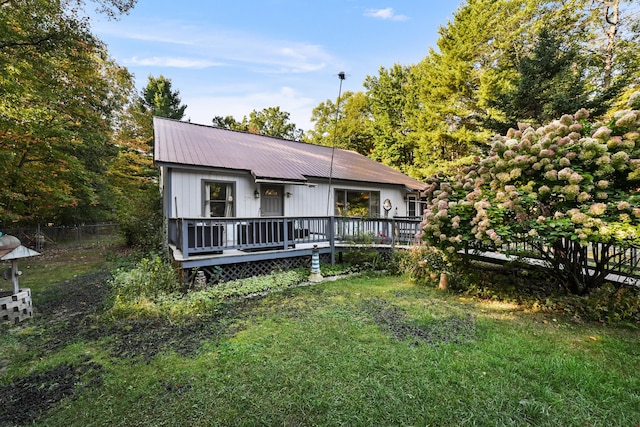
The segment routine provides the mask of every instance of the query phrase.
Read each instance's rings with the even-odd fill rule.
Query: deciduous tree
[[[320,103],[313,111],[311,120],[314,124],[314,129],[309,132],[307,136],[308,141],[317,145],[334,146],[338,148],[355,151],[364,155],[370,155],[373,149],[373,138],[371,134],[371,116],[369,98],[362,92],[352,92],[348,91],[341,95],[339,112],[337,103],[333,103],[330,99]]]
[[[249,132],[279,138],[294,140],[300,140],[303,135],[303,131],[297,128],[296,124],[290,122],[290,115],[287,111],[282,111],[279,106],[274,107],[268,107],[259,111],[253,110],[249,115],[244,117],[240,126]]]
[[[117,66],[110,60],[103,46],[89,31],[88,21],[71,6],[83,4],[45,0],[7,0],[0,4],[0,159],[0,224],[20,222],[53,222],[64,223],[104,219],[109,211],[110,194],[105,172],[115,153],[110,137],[117,100],[113,93],[111,73]],[[124,8],[136,2],[114,1],[99,2],[102,6],[117,5]]]
[[[402,171],[407,171],[409,166],[414,163],[415,141],[408,136],[413,130],[406,118],[406,105],[411,102],[409,83],[409,76],[411,67],[397,64],[388,69],[381,67],[377,76],[367,76],[364,83],[371,113],[370,132],[373,139],[373,148],[369,156],[373,159]]]

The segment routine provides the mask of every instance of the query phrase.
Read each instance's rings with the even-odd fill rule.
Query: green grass
[[[111,268],[115,260],[114,251],[117,247],[109,246],[103,246],[87,249],[67,247],[62,246],[56,249],[47,249],[41,255],[23,259],[18,261],[18,267],[23,273],[19,280],[20,288],[31,288],[33,298],[37,301],[38,295],[43,291],[50,290],[52,284],[57,284],[94,271]],[[0,281],[0,289],[11,290],[11,281]],[[3,263],[0,267],[9,268],[10,263]]]
[[[0,358],[12,362],[0,377],[0,385],[34,372],[43,371],[66,361],[76,365],[90,361],[99,366],[78,375],[75,395],[60,402],[34,423],[41,426],[276,426],[370,426],[374,425],[499,426],[634,426],[640,422],[640,338],[637,329],[574,323],[567,319],[528,312],[515,305],[472,301],[409,283],[399,278],[367,275],[274,293],[263,298],[239,302],[222,318],[215,319],[230,333],[202,338],[194,352],[184,355],[170,346],[148,360],[114,356],[111,345],[126,336],[114,333],[68,343],[51,354],[37,353],[20,342],[29,334],[47,334],[46,325],[26,326],[23,331],[0,336]]]

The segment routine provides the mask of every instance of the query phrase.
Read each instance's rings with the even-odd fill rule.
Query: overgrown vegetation
[[[211,283],[202,289],[190,289],[182,284],[173,266],[158,255],[153,255],[138,262],[134,267],[117,271],[111,282],[113,297],[113,305],[108,314],[115,318],[165,318],[173,321],[186,319],[191,316],[208,317],[215,315],[222,304],[228,299],[271,291],[281,290],[299,284],[308,278],[309,271],[295,270],[275,272],[268,275],[255,277],[216,284]]]

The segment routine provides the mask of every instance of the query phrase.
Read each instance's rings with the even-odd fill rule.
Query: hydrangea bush
[[[422,225],[424,241],[450,254],[478,245],[500,251],[505,244],[519,239],[529,243],[537,256],[545,260],[553,273],[575,294],[584,294],[603,283],[607,274],[605,264],[628,262],[623,255],[625,249],[640,242],[640,110],[619,111],[607,124],[590,121],[588,112],[584,109],[536,129],[523,124],[494,140],[489,155],[461,171],[456,177],[445,179],[442,175],[430,177],[425,193],[428,203]],[[586,269],[588,258],[592,258],[591,267]]]

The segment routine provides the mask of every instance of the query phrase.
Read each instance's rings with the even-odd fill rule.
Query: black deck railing
[[[175,218],[169,220],[169,242],[177,247],[185,258],[195,255],[220,254],[224,251],[235,249],[245,251],[251,251],[269,249],[288,249],[300,244],[318,244],[327,242],[332,246],[339,242],[348,242],[368,244],[406,245],[417,242],[416,235],[419,230],[420,218],[399,217],[393,218],[329,217],[323,216],[311,217],[207,218]]]

